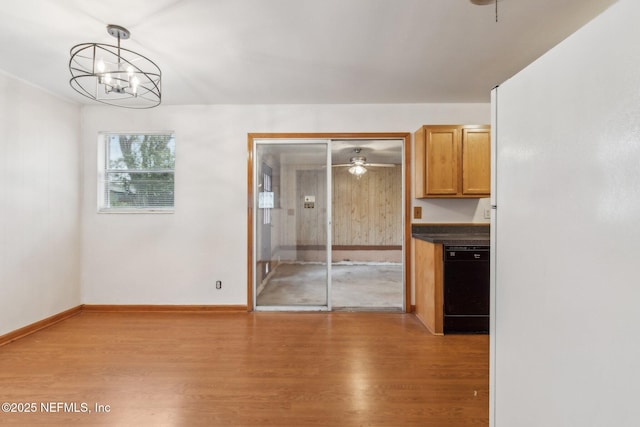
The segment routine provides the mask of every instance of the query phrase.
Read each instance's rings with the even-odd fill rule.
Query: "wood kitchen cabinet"
[[[415,132],[415,198],[477,198],[490,197],[490,125],[428,125],[422,127]]]
[[[414,245],[415,267],[415,313],[422,323],[428,328],[430,332],[436,335],[443,335],[443,245],[431,243],[417,239],[413,239]]]

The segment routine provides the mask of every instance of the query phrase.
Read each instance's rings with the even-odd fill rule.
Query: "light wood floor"
[[[0,402],[36,403],[37,413],[0,413],[0,425],[202,426],[488,426],[488,335],[431,336],[412,314],[376,313],[83,313],[0,348]],[[109,412],[96,413],[95,404],[109,405]],[[60,410],[54,413],[43,412],[42,404]],[[70,412],[74,401],[78,411],[88,408],[91,412]],[[67,403],[67,411],[55,402]]]

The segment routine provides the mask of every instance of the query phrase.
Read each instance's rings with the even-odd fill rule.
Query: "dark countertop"
[[[411,237],[433,243],[437,243],[447,245],[490,245],[490,238],[488,233],[478,233],[474,234],[468,233],[457,234],[447,233],[436,233],[426,234],[414,233]]]
[[[484,224],[472,225],[439,225],[435,224],[429,225],[421,225],[417,224],[412,226],[412,237],[418,239],[432,243],[448,245],[490,245],[489,225]]]

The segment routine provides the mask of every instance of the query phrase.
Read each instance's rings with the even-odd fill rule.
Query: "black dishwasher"
[[[443,292],[444,318],[443,333],[470,333],[485,334],[489,332],[490,269],[490,257],[489,246],[464,246],[446,245],[444,253],[444,287]]]

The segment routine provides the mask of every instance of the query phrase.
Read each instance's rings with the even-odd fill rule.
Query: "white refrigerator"
[[[491,427],[640,426],[640,0],[620,0],[605,12],[492,92],[493,174],[491,230],[492,234],[490,387]]]

